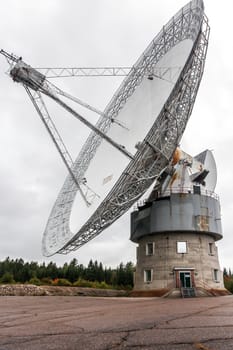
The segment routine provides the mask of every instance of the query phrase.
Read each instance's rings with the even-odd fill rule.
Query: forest
[[[47,285],[74,286],[85,287],[104,288],[125,289],[129,290],[133,288],[133,278],[135,267],[132,262],[128,262],[124,265],[122,262],[116,268],[106,267],[100,262],[90,260],[86,268],[83,264],[79,264],[75,258],[62,266],[57,266],[57,264],[53,262],[49,262],[48,264],[35,262],[26,262],[22,259],[10,259],[8,256],[4,261],[0,261],[0,284],[15,283],[29,283],[37,285]],[[230,269],[223,268],[223,274],[225,287],[233,294],[233,274]]]
[[[121,263],[117,268],[103,267],[103,263],[90,260],[87,267],[78,263],[77,259],[74,258],[70,263],[66,263],[62,266],[57,266],[57,264],[53,262],[38,264],[38,262],[26,262],[22,259],[10,259],[8,256],[4,261],[0,261],[0,284],[13,283],[29,283],[38,285],[45,284],[68,286],[92,287],[101,288],[133,289],[133,278],[134,266],[132,262],[129,262],[125,264]]]
[[[223,270],[224,284],[226,289],[228,289],[233,295],[233,273],[232,273],[230,268],[228,269],[224,268]]]

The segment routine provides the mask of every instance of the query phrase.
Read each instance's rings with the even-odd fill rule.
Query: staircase
[[[181,296],[184,298],[189,298],[196,297],[196,289],[192,287],[193,288],[189,287],[191,288],[186,288],[182,287],[181,290]]]

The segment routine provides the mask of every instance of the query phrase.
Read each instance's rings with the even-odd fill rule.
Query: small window
[[[150,242],[151,243],[147,243],[146,246],[146,255],[154,255],[154,243]]]
[[[185,241],[180,241],[178,242],[177,243],[177,253],[182,254],[187,253],[187,242]]]
[[[214,243],[209,243],[209,253],[210,255],[214,255]]]
[[[201,194],[201,190],[200,186],[194,185],[193,188],[193,193],[196,194]]]
[[[219,270],[218,269],[214,269],[213,273],[214,277],[213,275],[214,279],[214,281],[217,282],[219,282]]]
[[[153,270],[151,269],[146,269],[148,270],[144,270],[144,282],[146,283],[150,283],[152,282],[153,274]]]

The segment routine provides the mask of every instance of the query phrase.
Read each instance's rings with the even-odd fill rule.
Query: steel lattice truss
[[[61,78],[70,77],[82,77],[115,76],[121,76],[121,77],[129,75],[131,73],[132,67],[95,67],[91,68],[87,67],[80,68],[82,67],[58,68],[41,68],[34,68],[39,71],[43,74],[48,78],[54,78],[63,77]],[[165,74],[169,76],[169,81],[172,81],[173,75],[179,72],[181,68],[178,66],[176,67],[155,67],[153,71],[153,75],[161,79],[164,79]]]
[[[174,17],[168,23],[155,38],[133,67],[129,71],[127,67],[104,68],[100,70],[96,68],[44,69],[36,70],[24,63],[21,59],[2,50],[0,51],[7,59],[11,67],[10,74],[14,80],[23,84],[41,119],[49,133],[69,172],[52,210],[45,230],[42,245],[43,254],[48,256],[57,253],[67,253],[78,248],[96,236],[123,214],[142,196],[152,183],[162,178],[162,174],[169,164],[173,154],[182,136],[193,107],[203,72],[208,44],[209,28],[204,12],[202,0],[193,0],[187,5]],[[178,76],[169,97],[144,140],[140,140],[135,156],[107,135],[113,122],[122,126],[117,118],[121,110],[145,77],[163,79],[167,72],[171,75],[172,68],[157,67],[158,62],[175,46],[188,38],[193,42],[192,50],[183,68],[177,67]],[[70,219],[73,202],[78,191],[88,207],[96,197],[100,197],[84,182],[85,174],[103,139],[104,139],[130,159],[128,165],[112,189],[96,210],[76,234],[70,231]],[[67,94],[48,81],[43,73],[56,77],[74,76],[123,75],[127,76],[105,110],[101,112],[76,98]],[[52,120],[42,98],[42,93],[48,96],[93,130],[83,147],[77,159],[73,161]],[[59,98],[59,96],[67,97],[101,115],[95,127]]]
[[[146,137],[141,144],[136,154],[111,191],[91,217],[76,234],[70,232],[69,222],[73,203],[78,189],[72,176],[68,176],[60,192],[52,210],[45,231],[42,245],[43,253],[49,255],[46,247],[57,245],[62,246],[57,253],[67,253],[78,248],[96,236],[130,208],[159,176],[167,166],[172,157],[173,153],[181,138],[192,110],[200,82],[202,77],[208,44],[209,30],[208,22],[203,12],[203,4],[201,0],[196,0],[196,6],[192,8],[191,3],[184,7],[162,30],[132,68],[130,72],[103,113],[110,118],[100,118],[96,126],[104,133],[108,133],[111,123],[111,119],[116,118],[121,109],[140,83],[145,75],[153,71],[155,65],[170,49],[185,39],[191,39],[194,43],[192,51],[174,87],[170,96]],[[102,140],[99,135],[94,132],[89,136],[73,166],[72,170],[78,182],[80,183]]]

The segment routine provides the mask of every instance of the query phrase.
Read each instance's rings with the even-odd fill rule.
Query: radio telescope
[[[208,22],[204,14],[203,0],[193,0],[185,6],[166,24],[131,68],[114,67],[92,68],[34,69],[20,58],[1,50],[2,54],[6,57],[10,65],[9,73],[13,80],[23,85],[60,154],[69,172],[50,214],[43,237],[42,248],[44,256],[50,256],[56,253],[67,253],[80,247],[95,237],[127,211],[146,191],[153,183],[162,184],[164,171],[169,165],[176,148],[179,144],[192,110],[203,73],[208,43],[209,29]],[[76,75],[126,75],[122,83],[103,112],[68,94],[50,82],[48,77],[63,77]],[[73,161],[51,117],[42,96],[47,95],[92,130],[75,161]],[[100,118],[95,126],[66,102],[67,98],[84,106],[99,114]]]

